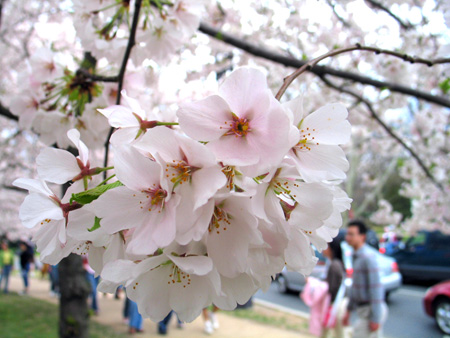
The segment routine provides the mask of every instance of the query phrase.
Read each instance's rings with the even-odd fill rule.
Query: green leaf
[[[75,201],[83,205],[88,204],[95,200],[104,193],[109,190],[123,185],[121,182],[118,181],[113,183],[99,186],[92,189],[75,194],[72,194],[72,196],[70,200],[71,204],[74,200]]]
[[[444,94],[448,94],[450,90],[450,78],[448,78],[440,83],[439,82],[439,87],[443,93]]]
[[[87,230],[90,232],[92,232],[98,229],[99,227],[100,229],[100,221],[101,219],[97,217],[95,217],[95,221],[93,226],[91,226],[93,227]]]

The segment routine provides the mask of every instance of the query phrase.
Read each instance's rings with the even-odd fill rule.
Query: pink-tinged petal
[[[19,210],[19,216],[21,220],[23,225],[28,228],[31,228],[42,222],[46,219],[55,220],[59,220],[63,219],[63,214],[61,208],[52,200],[40,194],[32,193],[26,197],[24,201]]]
[[[215,167],[204,168],[197,171],[193,173],[192,178],[191,184],[193,192],[192,197],[194,200],[194,210],[195,210],[207,203],[209,199],[215,195],[215,193],[227,183],[226,177],[218,166],[213,166]]]
[[[80,172],[80,168],[75,157],[67,151],[61,149],[51,148],[44,148],[36,158],[38,175],[43,179],[47,181],[59,184],[63,184],[75,178]]]
[[[148,130],[133,146],[141,151],[145,154],[149,153],[153,156],[154,153],[159,153],[162,159],[166,162],[172,162],[172,160],[182,160],[182,156],[178,142],[176,136],[177,132],[164,126],[160,126]]]
[[[232,116],[230,108],[226,101],[219,96],[213,95],[203,100],[191,103],[188,103],[181,105],[177,113],[181,129],[189,136],[194,139],[200,141],[211,141],[219,138],[226,132],[225,123],[232,120]]]
[[[312,271],[316,264],[318,260],[315,256],[314,252],[306,235],[302,231],[292,230],[289,236],[290,240],[288,244],[288,248],[286,249],[285,254],[286,265],[288,269],[299,272],[305,275],[309,275]]]
[[[180,197],[175,195],[171,198],[170,202],[166,203],[165,204],[164,208],[161,212],[158,217],[154,217],[152,223],[153,230],[152,237],[155,242],[160,247],[164,247],[170,244],[175,239],[176,231],[176,208],[180,201]],[[155,210],[155,215],[157,212]]]
[[[139,126],[135,126],[133,127],[129,127],[117,129],[112,135],[110,142],[113,145],[126,145],[131,143],[136,140],[136,138],[139,132],[140,128]]]
[[[212,166],[216,165],[216,159],[213,153],[203,144],[187,137],[187,136],[178,134],[177,132],[176,136],[179,142],[179,146],[186,157],[188,159],[189,165],[200,168]]]
[[[137,118],[133,115],[133,111],[126,107],[116,105],[118,106],[112,106],[105,109],[98,109],[98,111],[108,118],[108,121],[111,126],[116,128],[135,127],[139,127],[139,122]]]
[[[226,310],[232,310],[236,308],[237,304],[245,304],[253,295],[258,289],[253,280],[248,274],[241,274],[233,278],[228,278],[221,275],[221,286],[225,296],[219,297],[214,298],[213,303],[221,309]]]
[[[121,186],[110,190],[101,195],[96,201],[92,202],[97,217],[101,218],[101,225],[108,234],[113,234],[121,230],[133,228],[141,225],[144,220],[146,219],[147,209],[141,206],[147,200],[145,194],[131,190],[124,186]]]
[[[220,285],[220,277],[215,270],[206,276],[200,276],[193,274],[190,275],[191,282],[187,286],[183,283],[175,283],[171,288],[169,295],[169,303],[171,307],[178,315],[181,321],[190,322],[199,316],[203,308],[212,303],[215,285]]]
[[[202,276],[207,274],[212,271],[213,267],[213,263],[210,257],[202,256],[178,257],[171,255],[167,256],[182,270],[187,273]]]
[[[177,229],[176,242],[182,245],[186,245],[193,241],[200,241],[205,233],[206,233],[214,210],[214,200],[210,199],[206,204],[199,208],[194,213],[193,208],[193,203],[192,199],[182,198],[180,203],[177,208],[177,214],[176,218],[177,220],[176,231]],[[192,220],[192,222],[186,220]]]
[[[159,164],[142,155],[141,153],[132,147],[124,145],[125,146],[115,147],[113,148],[114,154],[114,165],[117,178],[126,186],[134,190],[139,191],[155,187],[159,185],[160,176],[161,174],[161,168]]]
[[[42,194],[48,196],[53,196],[54,194],[48,187],[44,181],[43,180],[24,178],[20,178],[15,180],[12,184],[20,188],[28,190],[31,193],[35,193]]]
[[[85,144],[80,140],[80,132],[76,129],[72,129],[67,132],[68,139],[69,138],[70,139],[72,143],[76,146],[79,152],[79,157],[83,164],[86,165],[89,159],[89,151]]]
[[[145,111],[142,109],[138,101],[137,100],[132,98],[127,95],[126,90],[122,90],[121,93],[121,94],[125,101],[131,109],[132,112],[138,115],[143,119],[145,119],[146,115]]]
[[[347,178],[345,172],[349,169],[349,164],[342,148],[336,145],[316,145],[312,144],[307,146],[311,149],[309,150],[299,150],[297,146],[289,152],[289,156],[293,159],[303,179],[307,182],[321,181],[326,180],[343,179]]]
[[[101,273],[101,276],[104,280],[116,283],[122,283],[128,281],[132,276],[132,272],[136,265],[133,261],[120,259],[113,262],[110,262],[105,265]]]
[[[133,255],[149,255],[154,253],[159,247],[157,243],[153,240],[152,236],[153,234],[151,226],[144,225],[137,228],[134,231],[131,239],[127,243],[126,252]]]
[[[335,103],[323,106],[316,111],[305,117],[300,129],[306,130],[308,127],[310,131],[315,129],[314,137],[315,137],[314,141],[320,144],[344,144],[349,142],[351,134],[351,125],[347,120],[348,112],[343,104]]]
[[[157,255],[159,256],[150,257],[143,260],[134,266],[132,274],[134,278],[136,278],[147,272],[156,268],[162,264],[168,262],[166,261],[170,261],[166,255]]]
[[[260,156],[250,144],[246,138],[242,137],[229,136],[225,136],[220,139],[212,141],[207,144],[207,146],[216,156],[217,160],[222,162],[228,165],[243,166],[255,164],[259,161]]]
[[[240,117],[253,117],[246,114],[253,114],[254,107],[262,107],[260,94],[267,91],[268,89],[266,77],[260,70],[254,68],[242,67],[232,72],[223,82],[219,89],[220,96],[224,98],[233,112]],[[267,110],[267,103],[265,107]]]
[[[307,183],[297,182],[297,186],[290,185],[291,193],[297,202],[302,206],[311,210],[315,214],[320,215],[321,219],[326,219],[331,213],[333,196],[331,188],[323,184],[319,183]]]
[[[304,118],[303,103],[303,96],[301,95],[296,98],[290,101],[283,103],[282,106],[290,110],[292,114],[293,120],[292,122],[294,126],[298,126],[303,119]]]
[[[140,277],[133,281],[134,289],[131,285],[127,290],[127,296],[138,304],[139,313],[145,317],[149,317],[153,322],[158,322],[164,319],[171,310],[169,302],[169,296],[170,286],[167,284],[169,280],[172,269],[168,267],[161,267],[153,270],[141,275]],[[138,283],[137,287],[134,283]]]
[[[219,219],[218,222],[211,225],[211,231],[206,238],[208,256],[212,258],[214,265],[220,274],[227,277],[232,278],[246,271],[249,246],[252,244],[262,244],[262,234],[256,229],[258,220],[250,213],[251,207],[247,198],[236,198],[225,199],[224,211],[229,214],[228,222]]]

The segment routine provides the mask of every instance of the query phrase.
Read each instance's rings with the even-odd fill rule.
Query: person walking
[[[384,301],[384,290],[380,278],[380,269],[374,253],[365,242],[368,229],[364,222],[356,220],[349,222],[345,239],[348,244],[354,249],[353,260],[353,283],[350,292],[350,297],[348,309],[344,319],[344,324],[348,325],[350,316],[350,311],[356,310],[358,318],[353,327],[353,338],[379,338],[383,337],[382,330],[388,311],[386,303]]]
[[[29,245],[24,242],[21,242],[20,245],[20,258],[21,272],[24,284],[24,290],[20,293],[25,295],[28,294],[29,284],[29,276],[30,266],[34,259],[34,255],[33,250]]]
[[[2,242],[1,246],[2,250],[0,252],[0,265],[1,269],[0,284],[0,289],[3,281],[4,285],[4,289],[3,289],[5,294],[9,292],[8,286],[10,273],[12,269],[13,265],[14,255],[13,251],[9,249],[7,242]]]
[[[328,244],[328,247],[321,253],[329,260],[329,264],[326,279],[328,286],[328,294],[330,298],[330,305],[328,309],[328,312],[323,323],[321,337],[325,338],[329,336],[333,330],[335,338],[342,338],[344,337],[342,322],[342,317],[337,319],[338,315],[337,310],[343,301],[343,296],[345,291],[345,287],[343,284],[345,274],[345,270],[342,258],[341,239],[336,238]]]

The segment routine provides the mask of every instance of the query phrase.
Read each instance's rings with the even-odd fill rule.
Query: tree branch
[[[330,75],[375,87],[381,89],[387,89],[391,91],[413,96],[428,102],[450,108],[450,100],[444,97],[434,95],[418,90],[413,89],[399,84],[376,80],[362,75],[340,70],[325,66],[314,66],[309,71],[319,76]],[[223,32],[206,24],[200,23],[199,31],[210,36],[247,52],[252,55],[266,59],[284,65],[288,67],[299,68],[305,65],[306,61],[295,59],[266,49],[245,41]]]
[[[359,101],[365,104],[368,109],[370,113],[372,118],[377,121],[380,126],[394,139],[406,150],[410,153],[410,154],[417,162],[428,178],[441,190],[443,190],[442,186],[434,177],[414,150],[410,147],[398,136],[394,132],[391,128],[384,123],[375,111],[371,103],[361,95],[354,92],[346,88],[340,87],[328,80],[325,76],[320,76],[321,79],[326,85],[343,93],[345,93],[355,98]]]
[[[15,121],[17,121],[20,119],[17,116],[13,115],[9,109],[5,107],[0,103],[0,115],[8,118]]]
[[[399,58],[405,61],[412,63],[420,63],[425,64],[430,67],[436,64],[450,63],[450,58],[441,58],[433,60],[429,60],[418,57],[414,57],[406,54],[396,52],[389,50],[381,49],[374,47],[367,46],[363,46],[359,44],[354,45],[356,46],[347,47],[343,48],[335,49],[312,60],[309,61],[290,75],[284,79],[283,85],[278,92],[275,97],[279,100],[289,86],[295,79],[306,71],[311,69],[315,66],[321,61],[329,57],[330,57],[349,52],[358,50],[363,51],[368,51],[373,52],[377,55],[382,54],[388,55]]]
[[[383,5],[377,1],[373,0],[364,0],[368,3],[372,6],[372,7],[377,8],[385,12],[399,23],[402,28],[406,30],[413,28],[413,27],[410,22],[406,23],[400,18],[396,15],[388,8]]]
[[[123,82],[127,64],[132,50],[136,42],[135,39],[139,18],[142,0],[136,0],[135,3],[134,11],[130,33],[127,46],[124,55],[119,73],[117,77],[118,86],[116,104],[119,105],[121,101],[121,95],[120,93],[123,87]],[[104,167],[108,167],[109,143],[110,139],[115,128],[111,127],[105,144],[105,148]],[[105,180],[107,175],[107,171],[104,171],[103,175]]]
[[[351,26],[344,18],[340,16],[336,10],[335,5],[336,4],[333,4],[331,0],[326,0],[327,3],[331,8],[333,12],[333,13],[336,17],[343,25],[345,27],[350,28]]]

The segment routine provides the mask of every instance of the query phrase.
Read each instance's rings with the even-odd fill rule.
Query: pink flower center
[[[220,234],[220,230],[226,231],[227,230],[227,226],[231,224],[229,218],[230,220],[230,215],[225,211],[218,206],[215,206],[214,212],[209,225],[208,229],[209,233],[211,233],[215,230],[217,234]]]
[[[226,121],[224,122],[226,126],[222,129],[228,129],[228,131],[223,135],[233,135],[236,137],[245,137],[251,130],[248,118],[241,118],[236,115],[232,112],[232,121]]]
[[[142,209],[147,206],[147,210],[150,212],[156,208],[159,209],[158,212],[159,214],[164,207],[165,198],[167,197],[167,192],[163,189],[160,187],[156,187],[154,188],[149,188],[151,189],[141,191],[145,196],[146,200],[140,200],[139,202],[141,210]],[[136,194],[133,194],[133,197],[136,197]]]

